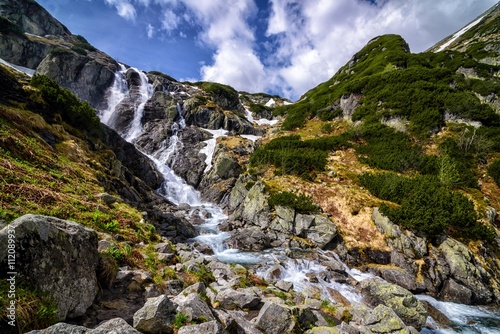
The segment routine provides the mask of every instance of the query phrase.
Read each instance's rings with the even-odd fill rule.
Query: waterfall
[[[147,102],[151,97],[153,92],[153,85],[149,83],[146,75],[141,71],[137,70],[140,76],[141,80],[140,91],[139,90],[140,97],[135,108],[134,118],[125,136],[125,139],[130,142],[136,139],[142,132],[142,119],[144,112],[144,107]]]
[[[100,118],[102,123],[114,128],[109,122],[111,117],[115,111],[118,104],[127,96],[129,91],[128,88],[125,75],[127,70],[124,64],[119,63],[119,71],[115,72],[115,76],[113,84],[106,94],[107,98],[107,108],[99,113]]]

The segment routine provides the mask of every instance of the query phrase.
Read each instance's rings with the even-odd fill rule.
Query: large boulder
[[[255,321],[257,328],[263,331],[268,334],[274,334],[291,333],[296,325],[294,317],[289,309],[279,305],[270,302],[266,302],[260,311]]]
[[[177,305],[164,295],[157,297],[148,299],[144,306],[135,313],[133,319],[133,326],[141,332],[154,334],[159,333],[173,333],[173,325],[176,314]]]
[[[256,308],[260,304],[261,300],[258,296],[246,292],[242,292],[231,289],[228,288],[219,292],[216,299],[220,304],[220,306],[226,309],[252,309]]]
[[[195,325],[190,325],[181,327],[177,333],[180,334],[209,334],[207,333],[214,334],[222,334],[226,333],[224,329],[221,325],[221,324],[214,320],[211,321]]]
[[[57,307],[56,319],[62,320],[83,315],[93,302],[98,290],[96,271],[98,263],[98,238],[96,232],[73,222],[51,217],[30,214],[18,218],[0,231],[0,265],[4,268],[8,268],[9,257],[12,253],[12,248],[16,251],[15,267],[10,269],[17,272],[16,278],[23,282],[29,287],[45,292],[52,297]],[[0,275],[2,279],[11,278],[7,271],[3,269]]]
[[[387,333],[402,334],[419,333],[415,329],[411,327],[407,327],[405,324],[392,309],[384,305],[379,305],[374,308],[366,318],[365,321],[365,328],[367,328],[370,333],[378,333],[382,334]]]
[[[263,183],[257,181],[249,191],[243,202],[243,207],[242,218],[246,221],[259,226],[263,228],[267,227],[270,221],[270,208],[266,196],[264,195],[265,191],[265,187]]]
[[[411,326],[419,330],[420,330],[425,326],[426,320],[428,315],[424,306],[411,292],[397,285],[389,283],[377,278],[371,278],[362,281],[360,284],[360,288],[365,297],[366,302],[370,305],[375,306],[382,304],[392,309],[407,326]]]
[[[183,313],[187,318],[187,322],[198,322],[211,321],[215,319],[207,303],[196,293],[191,293],[186,296],[182,293],[172,300],[178,305],[177,311]]]
[[[447,238],[438,248],[440,250],[449,270],[449,274],[452,280],[447,281],[442,292],[442,297],[446,300],[457,302],[469,302],[475,304],[486,304],[491,303],[494,295],[490,288],[492,279],[490,275],[484,268],[480,262],[472,252],[463,244],[451,238]]]
[[[378,230],[383,233],[386,241],[390,248],[395,252],[404,254],[404,256],[413,259],[420,259],[428,253],[426,238],[417,237],[415,234],[408,230],[403,230],[397,225],[391,222],[388,217],[386,217],[380,212],[378,208],[374,208],[373,211],[372,218]]]

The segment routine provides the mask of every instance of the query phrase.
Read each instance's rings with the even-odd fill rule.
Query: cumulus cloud
[[[127,0],[105,0],[105,3],[116,8],[118,15],[127,20],[131,21],[135,21],[137,13],[135,7]]]
[[[369,1],[339,0],[334,1],[322,0],[299,1],[287,0],[271,0],[271,10],[266,33],[269,38],[273,38],[275,53],[269,60],[269,64],[274,64],[271,75],[275,77],[273,81],[287,86],[284,92],[295,98],[329,78],[371,39],[379,35],[391,33],[400,34],[410,45],[413,52],[420,52],[430,47],[449,32],[454,31],[467,23],[468,11],[479,4],[477,0],[440,1],[436,0],[422,0],[418,1],[392,0],[379,1],[375,4]]]
[[[202,28],[199,38],[200,42],[215,49],[213,57],[213,63],[209,65],[203,65],[200,70],[202,80],[219,82],[231,85],[239,90],[262,91],[266,89],[265,79],[265,69],[255,49],[255,37],[253,29],[249,26],[249,21],[257,12],[257,8],[253,0],[244,0],[235,2],[230,0],[214,0],[210,1],[188,0],[182,1]]]
[[[265,71],[264,66],[251,48],[244,43],[232,42],[220,44],[214,57],[214,63],[208,66],[204,64],[201,68],[202,80],[219,82],[231,85],[236,89],[254,92],[265,91],[267,84],[264,80],[265,76]]]

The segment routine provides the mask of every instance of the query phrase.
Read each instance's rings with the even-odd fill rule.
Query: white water
[[[266,252],[258,253],[242,252],[236,249],[229,249],[225,243],[230,234],[224,232],[218,232],[218,225],[228,218],[217,205],[202,201],[199,193],[171,170],[166,163],[170,155],[178,150],[178,133],[184,129],[185,125],[180,105],[178,105],[179,117],[177,122],[172,125],[173,135],[153,154],[147,155],[155,164],[159,171],[163,174],[165,181],[158,191],[174,204],[188,203],[192,208],[200,208],[207,212],[205,223],[199,226],[200,234],[195,240],[209,245],[214,252],[214,256],[220,260],[226,262],[254,264],[263,263],[263,267],[256,273],[266,278],[274,266],[280,267],[280,279],[293,283],[294,291],[306,291],[312,288],[320,291],[323,298],[332,300],[328,289],[335,289],[350,302],[361,302],[361,297],[351,285],[336,282],[332,280],[323,280],[320,274],[328,271],[317,260],[295,259],[289,259],[281,249],[273,249]],[[461,329],[458,333],[499,333],[498,324],[500,315],[475,307],[438,302],[434,300],[430,302],[453,320]],[[101,112],[101,121],[106,124],[111,119],[116,107],[129,93],[125,80],[125,69],[123,66],[116,75],[115,82],[109,91],[108,109]],[[136,113],[128,131],[127,140],[133,143],[142,134],[143,130],[140,120],[142,116],[144,106],[151,91],[147,81],[143,81],[141,85],[141,100],[136,107]],[[340,261],[337,254],[319,250],[318,254],[324,258],[339,262],[347,273],[355,280],[360,281],[374,276],[348,267]],[[471,320],[476,321],[485,318],[487,325],[479,325],[476,332],[476,327],[467,325]],[[452,329],[433,331],[437,333],[454,333]],[[310,275],[316,276],[317,283],[310,281]],[[208,148],[207,153],[212,154]],[[431,297],[424,296],[420,299]]]
[[[433,306],[449,318],[452,322],[452,328],[439,328],[426,332],[437,333],[491,333],[500,333],[500,314],[496,311],[484,307],[472,306],[461,304],[439,301],[427,295],[417,295],[416,297],[420,300],[429,302]],[[435,325],[435,321],[430,323]]]
[[[112,87],[108,90],[107,95],[107,102],[108,108],[100,112],[100,116],[101,122],[107,125],[111,126],[109,123],[111,117],[115,111],[118,104],[127,96],[129,91],[125,77],[127,69],[123,64],[119,63],[119,71],[115,72],[115,78]]]

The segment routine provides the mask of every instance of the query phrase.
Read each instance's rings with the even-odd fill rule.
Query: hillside
[[[7,270],[0,275],[0,332],[24,332],[49,327],[52,332],[198,333],[308,333],[327,332],[370,333],[498,329],[500,292],[500,117],[497,35],[499,5],[491,9],[471,28],[440,51],[446,40],[424,53],[412,54],[407,43],[398,35],[376,36],[329,80],[306,92],[296,104],[277,96],[239,92],[229,86],[211,82],[181,82],[156,70],[148,73],[115,60],[88,44],[83,36],[75,36],[33,1],[0,0],[0,58],[21,67],[21,71],[0,63],[0,266],[7,268],[9,249],[16,247],[15,299]],[[8,306],[16,300],[16,326],[12,326]]]

